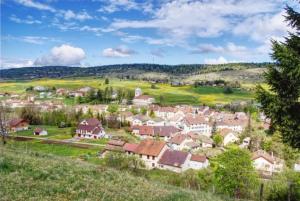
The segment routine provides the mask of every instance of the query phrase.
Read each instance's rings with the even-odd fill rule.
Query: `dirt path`
[[[79,142],[67,140],[57,140],[45,138],[38,137],[22,136],[9,136],[10,139],[13,139],[17,141],[24,141],[39,140],[44,144],[55,144],[68,145],[80,148],[89,148],[94,146],[95,147],[102,147],[106,146],[103,144],[99,144],[89,143]]]

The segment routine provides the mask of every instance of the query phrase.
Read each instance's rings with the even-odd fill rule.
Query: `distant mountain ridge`
[[[139,76],[143,73],[164,73],[169,75],[173,77],[182,77],[204,73],[223,71],[233,70],[237,70],[253,68],[264,68],[273,63],[233,63],[231,64],[208,65],[204,64],[189,64],[171,65],[149,64],[125,64],[107,65],[91,67],[80,67],[58,66],[32,67],[15,68],[5,69],[0,70],[0,78],[4,80],[11,79],[19,79],[24,80],[28,79],[49,78],[65,78],[69,77],[104,76],[113,76],[121,78],[129,78],[134,79],[138,74]]]

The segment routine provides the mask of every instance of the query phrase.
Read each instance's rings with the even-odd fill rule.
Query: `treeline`
[[[31,79],[48,77],[51,78],[75,77],[90,76],[100,76],[98,77],[109,75],[114,76],[125,79],[135,79],[139,77],[142,73],[147,72],[166,73],[172,76],[179,76],[211,72],[242,69],[265,67],[272,64],[268,63],[234,63],[232,64],[206,65],[202,64],[192,64],[170,65],[148,64],[124,64],[108,65],[82,68],[82,67],[55,66],[35,67],[4,69],[0,71],[2,79]]]
[[[43,125],[56,126],[60,128],[69,127],[76,127],[80,121],[86,118],[97,118],[101,122],[104,127],[110,128],[114,128],[129,127],[129,123],[121,116],[120,120],[117,113],[118,109],[117,105],[111,104],[108,108],[108,113],[99,113],[95,114],[90,110],[84,114],[81,110],[77,111],[70,109],[65,109],[43,112],[41,113],[37,108],[31,107],[24,107],[20,112],[19,116],[24,119],[28,121],[30,125]]]
[[[107,104],[113,102],[122,103],[125,99],[127,104],[131,104],[135,94],[134,90],[119,88],[115,89],[112,87],[106,87],[104,90],[100,89],[91,89],[87,94],[85,97],[77,97],[76,99],[76,103],[80,104],[84,103],[95,104],[103,104],[101,103]]]

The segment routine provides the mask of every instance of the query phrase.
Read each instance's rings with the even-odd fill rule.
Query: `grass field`
[[[71,134],[71,128],[58,128],[57,126],[39,125],[31,125],[29,129],[27,129],[29,130],[19,131],[13,134],[16,136],[24,136],[37,137],[53,139],[68,139],[72,137]],[[45,129],[48,133],[48,135],[43,136],[39,136],[33,135],[33,132],[36,127]]]
[[[234,100],[249,100],[253,98],[253,93],[245,90],[242,91],[234,90],[234,93],[230,94],[224,94],[222,88],[210,87],[199,87],[195,89],[193,86],[189,86],[173,87],[168,84],[157,84],[157,89],[152,89],[150,83],[142,81],[128,80],[110,79],[110,85],[105,85],[103,79],[91,78],[63,79],[45,79],[30,81],[20,81],[12,82],[14,81],[0,83],[0,91],[3,92],[17,93],[21,94],[24,93],[26,88],[30,86],[36,86],[40,85],[43,86],[60,88],[77,89],[86,86],[90,86],[95,88],[99,88],[103,89],[108,86],[112,86],[114,88],[121,88],[134,89],[140,87],[143,92],[153,96],[158,100],[161,95],[163,98],[163,103],[168,105],[177,104],[198,104],[202,103],[207,104],[224,103],[228,103]],[[65,103],[69,104],[73,104],[73,99],[66,99]]]
[[[204,201],[208,200],[213,201],[221,201],[221,199],[209,193],[198,191],[193,191],[151,181],[141,177],[136,177],[124,171],[119,171],[77,160],[78,161],[71,160],[65,157],[60,157],[41,153],[29,152],[25,152],[20,148],[13,147],[14,149],[0,145],[0,185],[1,193],[0,200],[94,200],[113,201],[126,200],[131,201],[135,200],[140,201],[152,201],[156,200],[165,201],[189,201],[191,200]]]

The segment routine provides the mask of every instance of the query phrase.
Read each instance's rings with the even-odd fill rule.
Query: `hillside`
[[[170,201],[177,200],[219,201],[220,199],[207,193],[187,190],[157,183],[151,182],[139,177],[135,177],[125,172],[121,172],[77,160],[73,161],[69,159],[55,156],[38,153],[24,153],[20,150],[16,151],[2,146],[0,149],[0,189],[1,193],[0,200],[141,200],[145,201],[150,200]]]
[[[135,79],[147,78],[148,76],[153,77],[157,79],[171,79],[186,78],[190,76],[215,72],[223,71],[242,70],[256,68],[265,68],[270,63],[234,63],[232,64],[209,65],[199,64],[192,64],[170,65],[148,64],[124,64],[110,65],[90,67],[76,67],[58,66],[36,67],[28,67],[20,68],[4,69],[0,71],[1,79],[23,79],[50,78],[80,77],[93,76],[112,76],[120,78]],[[157,77],[157,74],[162,75]]]

